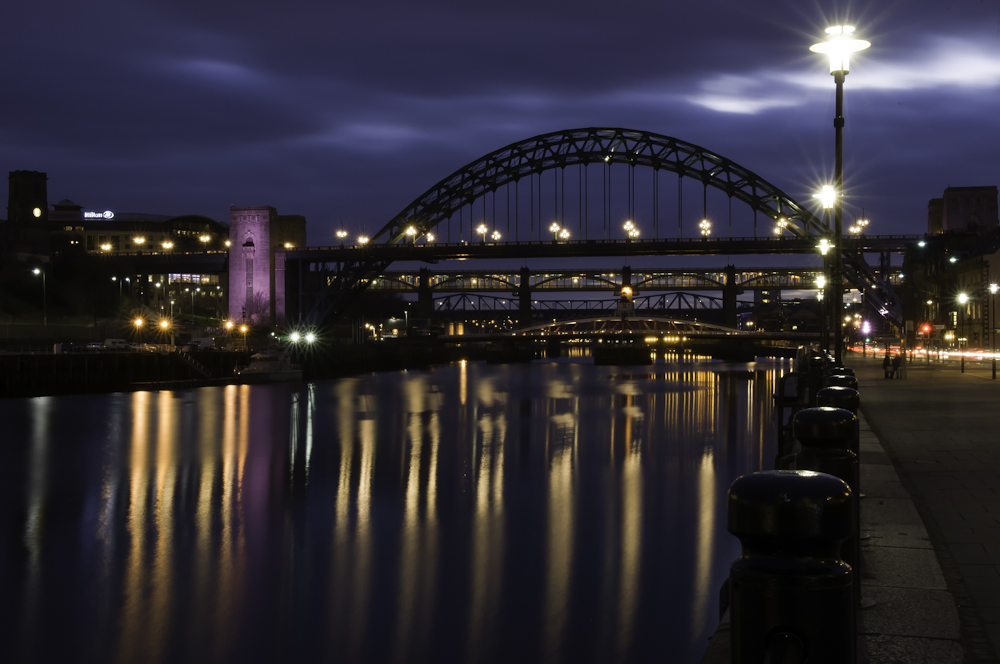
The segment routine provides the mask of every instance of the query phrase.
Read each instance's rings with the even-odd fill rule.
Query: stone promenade
[[[999,663],[1000,641],[1000,380],[992,380],[990,362],[969,362],[963,375],[956,362],[908,363],[902,380],[884,380],[880,356],[847,353],[843,363],[855,369],[861,394],[861,529],[870,535],[862,544],[862,595],[876,604],[859,612],[858,662],[886,664],[930,664]],[[706,651],[703,664],[728,663],[729,635],[725,620]]]
[[[862,484],[863,500],[862,528],[873,533],[864,555],[863,584],[884,583],[886,588],[898,586],[897,593],[922,600],[922,608],[893,607],[910,615],[888,631],[897,633],[896,651],[878,656],[878,641],[866,636],[871,661],[941,661],[996,662],[1000,646],[1000,380],[992,380],[990,362],[967,363],[966,373],[960,373],[957,363],[908,363],[903,380],[884,380],[879,357],[846,354],[844,364],[854,368],[859,379],[863,417],[892,464],[879,467],[878,451],[862,449],[863,479],[890,473],[898,476],[899,486]],[[925,528],[937,562],[920,559],[920,551],[890,551],[892,532],[872,522],[873,513],[882,511],[882,518],[902,526],[919,520]],[[949,625],[948,595],[952,599],[958,618],[958,634]],[[878,611],[878,605],[862,612],[863,630],[873,632],[868,611]],[[895,581],[880,560],[894,559]],[[956,661],[955,644],[965,653]],[[894,508],[900,513],[895,517],[885,514]],[[916,515],[905,507],[912,504]]]

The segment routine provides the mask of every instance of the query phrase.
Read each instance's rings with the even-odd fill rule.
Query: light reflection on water
[[[411,662],[602,661],[697,661],[717,620],[717,591],[739,546],[725,531],[725,489],[737,475],[758,469],[772,456],[770,395],[785,364],[688,363],[624,369],[569,361],[503,366],[463,363],[424,372],[389,373],[302,385],[234,386],[186,391],[11,400],[0,403],[0,414],[8,424],[0,485],[0,527],[20,537],[0,540],[3,613],[15,636],[0,645],[0,659],[141,662],[313,660]]]

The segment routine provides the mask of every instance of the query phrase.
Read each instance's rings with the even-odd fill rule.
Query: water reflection
[[[733,366],[688,362],[626,372],[573,361],[495,367],[467,362],[431,371],[375,375],[305,385],[235,386],[188,391],[23,400],[0,404],[14,440],[24,441],[8,453],[25,472],[0,488],[0,521],[17,524],[22,536],[2,553],[19,582],[10,585],[21,628],[12,649],[24,661],[58,658],[129,662],[312,660],[422,662],[443,661],[696,661],[713,626],[718,588],[739,545],[724,532],[724,493],[734,476],[764,467],[770,455],[770,398],[782,365]],[[88,607],[68,624],[64,606]],[[64,635],[59,641],[42,637],[54,629]]]

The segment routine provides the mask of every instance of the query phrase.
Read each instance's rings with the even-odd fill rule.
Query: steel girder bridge
[[[279,318],[297,318],[316,323],[340,312],[396,260],[421,260],[429,262],[458,258],[519,258],[814,253],[819,239],[832,235],[829,224],[753,172],[716,153],[678,139],[649,132],[617,128],[589,128],[553,132],[511,144],[470,163],[438,182],[396,215],[363,245],[276,251],[275,276],[284,283]],[[863,254],[873,240],[844,241],[845,280],[862,290],[879,312],[900,324],[901,306],[891,287],[864,262]],[[733,198],[752,210],[753,234],[734,235]],[[728,207],[728,238],[700,236],[695,220],[722,219]],[[684,207],[685,181],[701,187],[701,209],[694,215]],[[672,236],[664,203],[677,202],[677,238]],[[677,188],[673,202],[660,179],[663,172],[676,174]],[[622,221],[630,222],[627,237],[620,238]],[[748,230],[749,221],[736,219],[736,227]],[[591,174],[602,183],[591,188]],[[767,225],[758,233],[759,216]],[[647,236],[640,240],[631,230]]]
[[[531,270],[527,284],[523,283],[521,271],[481,270],[432,270],[425,268],[417,271],[386,271],[369,281],[368,290],[407,293],[416,293],[425,288],[433,293],[484,292],[508,292],[526,285],[534,292],[561,292],[618,291],[624,285],[629,285],[637,292],[686,289],[716,291],[723,290],[729,282],[727,271],[714,268],[645,269],[631,268],[631,284],[623,283],[624,270]],[[815,289],[822,268],[769,268],[737,269],[734,274],[736,286],[742,290],[768,290]],[[902,283],[899,274],[894,272],[886,279],[893,287]]]

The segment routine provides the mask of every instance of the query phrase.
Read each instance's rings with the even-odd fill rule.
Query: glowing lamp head
[[[481,224],[476,228],[476,232],[481,235],[485,235],[487,233],[488,229],[486,225],[485,224]]]
[[[826,209],[832,208],[836,199],[836,193],[834,189],[831,185],[823,185],[823,186],[820,192],[812,197],[820,199],[822,206]]]
[[[967,303],[969,298],[967,294],[965,293],[959,293],[957,298],[959,303],[961,304],[965,304]]]
[[[502,237],[500,232],[496,230],[492,232],[491,238],[495,241],[499,241]]]
[[[570,232],[566,229],[562,229],[559,233],[559,237],[564,240],[568,239],[570,236]]]
[[[42,272],[41,271],[39,268],[35,268],[32,270],[33,274],[38,275]]]
[[[230,247],[232,243],[231,242],[231,241],[227,239],[225,242],[225,246],[228,247]]]
[[[170,249],[174,246],[172,242],[170,241],[166,241],[162,243],[163,250],[164,249],[168,250]]]
[[[141,245],[145,243],[145,237],[141,236],[136,237],[132,239],[135,244]]]
[[[553,233],[557,233],[560,229],[560,227],[557,223],[553,222],[549,227],[549,231]]]
[[[348,234],[347,231],[343,230],[338,230],[336,233],[336,237],[342,240],[342,239],[346,238]]]
[[[169,323],[166,319],[162,319],[159,324],[160,328],[165,330],[169,327]]]
[[[825,288],[826,283],[826,279],[825,276],[821,275],[817,277],[816,282],[817,285],[819,289]]]
[[[248,331],[248,326],[246,325],[241,325],[239,329],[240,329],[240,332],[245,333]]]
[[[315,333],[309,332],[305,334],[305,339],[306,343],[313,343],[316,339]]]
[[[821,255],[826,256],[832,245],[827,238],[822,238],[817,246],[817,248],[821,254]]]
[[[416,235],[417,231],[415,227],[411,226],[409,226],[405,231],[405,235],[412,237]]]
[[[367,244],[369,242],[369,238],[363,235],[358,237],[358,244],[363,245]]]
[[[209,235],[201,235],[200,237],[199,235],[199,240],[203,243],[207,243],[211,240]]]
[[[425,237],[427,242],[434,242],[436,238],[435,237],[432,233],[428,233]]]
[[[225,326],[227,330],[232,330],[234,326],[234,322],[232,321],[226,321]]]
[[[142,326],[144,321],[140,318],[136,318],[133,322],[136,328],[138,328]]]
[[[995,283],[991,283],[990,285],[989,283],[989,292],[994,295],[1000,290],[1000,285],[999,285]]]
[[[35,218],[39,218],[41,215],[41,209],[37,207],[36,207],[32,209],[32,214]]]
[[[621,288],[621,293],[623,297],[629,297],[631,296],[633,291],[630,287],[626,286],[625,286]]]
[[[300,341],[301,337],[300,333],[296,332],[292,332],[289,337],[290,339],[293,343],[297,343]]]
[[[868,41],[853,38],[854,26],[835,26],[825,29],[828,36],[826,41],[815,44],[810,47],[811,51],[825,54],[829,57],[831,75],[840,72],[845,74],[849,73],[849,64],[850,54],[869,48],[872,44]]]

